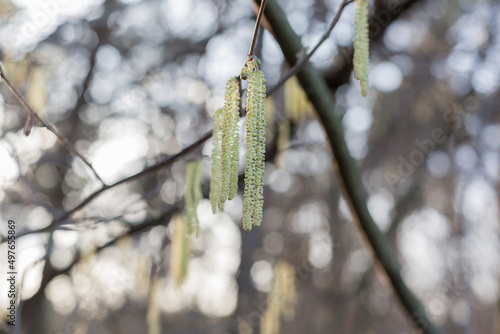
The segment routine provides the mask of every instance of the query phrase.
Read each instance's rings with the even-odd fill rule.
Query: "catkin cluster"
[[[260,226],[262,218],[263,202],[265,143],[266,139],[265,134],[266,125],[265,106],[266,93],[264,73],[259,70],[255,61],[248,61],[246,67],[246,72],[249,82],[247,90],[247,108],[246,131],[246,139],[247,151],[246,156],[245,181],[243,211],[243,228],[248,231],[252,229],[252,226]]]
[[[246,153],[245,182],[243,212],[243,228],[248,231],[254,226],[260,226],[262,218],[263,203],[264,165],[266,133],[266,95],[265,80],[263,72],[259,70],[260,61],[252,56],[248,60],[240,75],[241,80],[248,80],[247,96],[246,143],[247,148]],[[225,94],[225,103],[223,108],[216,111],[214,118],[212,161],[212,173],[210,197],[213,213],[215,214],[218,208],[223,211],[225,201],[234,198],[238,188],[239,144],[239,129],[238,125],[240,102],[240,86],[237,78],[231,78],[227,84]]]
[[[226,87],[224,107],[216,111],[214,121],[212,163],[212,173],[210,197],[213,213],[215,214],[218,207],[222,212],[225,201],[233,199],[236,194],[238,186],[239,149],[239,129],[238,125],[240,105],[240,92],[238,79],[233,77],[228,80]]]
[[[354,70],[355,78],[360,81],[362,95],[367,96],[368,82],[369,51],[368,24],[369,5],[367,0],[355,0],[355,21],[354,44]]]
[[[202,197],[201,180],[201,166],[199,161],[191,161],[187,166],[186,176],[185,195],[185,213],[187,220],[188,226],[191,232],[195,232],[198,236],[199,228],[199,223],[197,215],[197,207]]]

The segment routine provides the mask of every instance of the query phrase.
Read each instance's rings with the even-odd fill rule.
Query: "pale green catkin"
[[[219,198],[219,209],[223,210],[224,204],[226,200],[231,199],[233,194],[235,183],[237,188],[238,158],[234,156],[238,153],[239,134],[237,137],[239,114],[239,87],[237,78],[233,77],[227,81],[225,96],[225,102],[223,110],[221,145],[221,182]]]
[[[255,62],[252,60],[247,62],[247,69],[241,72],[246,74],[249,79],[247,94],[246,142],[247,146],[245,173],[244,204],[243,205],[243,228],[248,231],[252,229],[252,226],[260,226],[262,218],[263,200],[263,188],[265,145],[265,129],[266,125],[265,114],[265,81],[263,72],[258,69]]]
[[[185,197],[185,212],[187,220],[188,226],[190,232],[195,232],[198,236],[199,228],[199,223],[197,215],[197,207],[202,196],[201,183],[201,166],[199,161],[191,161],[187,166],[186,176]]]
[[[214,119],[214,126],[212,138],[213,139],[212,158],[211,176],[210,193],[210,198],[212,209],[213,214],[216,214],[219,201],[221,173],[221,133],[222,119],[223,109],[219,109],[215,112]]]
[[[185,188],[184,195],[184,208],[186,219],[188,223],[189,229],[196,213],[193,210],[194,200],[192,191],[193,185],[193,169],[191,163],[188,163],[186,170]]]
[[[369,6],[367,0],[355,0],[355,21],[354,44],[354,68],[355,78],[360,81],[362,95],[367,96],[368,82],[369,52],[368,22]]]
[[[230,100],[231,102],[230,113],[232,127],[232,131],[233,139],[232,137],[231,158],[231,165],[230,169],[231,173],[229,183],[229,188],[228,199],[230,200],[234,198],[237,192],[238,188],[239,157],[239,135],[240,135],[238,122],[240,115],[240,85],[239,80],[235,77],[236,84],[231,91],[232,96]]]
[[[176,216],[173,218],[174,224],[174,234],[171,247],[171,259],[170,264],[172,273],[178,286],[180,286],[186,278],[188,270],[188,263],[191,251],[190,242],[188,231],[189,228],[186,223],[182,218],[182,216]]]
[[[265,102],[266,96],[265,81],[263,72],[259,70],[254,75],[255,84],[257,89],[256,94],[256,98],[259,104],[257,115],[257,124],[256,128],[257,132],[257,140],[256,169],[257,173],[256,175],[255,196],[254,203],[253,226],[260,226],[262,220],[263,200],[264,173],[265,165],[265,151],[266,133],[265,131],[266,127]]]

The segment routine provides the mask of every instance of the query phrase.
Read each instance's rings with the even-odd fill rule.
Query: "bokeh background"
[[[265,206],[263,226],[248,233],[241,229],[242,193],[226,205],[226,212],[213,215],[207,198],[210,174],[211,140],[165,169],[109,190],[67,220],[54,232],[38,232],[101,186],[87,166],[64,149],[49,130],[36,126],[28,137],[22,135],[26,113],[3,84],[0,88],[0,268],[5,276],[7,219],[14,219],[18,234],[17,261],[22,302],[18,313],[22,333],[148,333],[158,323],[162,333],[257,333],[273,282],[274,266],[281,259],[295,267],[297,294],[294,319],[281,321],[281,333],[416,333],[416,329],[386,281],[380,279],[340,191],[323,130],[295,80],[291,79],[268,100],[268,152],[265,176]],[[369,196],[368,207],[401,264],[402,277],[426,307],[433,321],[449,333],[498,333],[500,329],[499,279],[499,211],[500,128],[499,123],[500,46],[499,5],[496,1],[436,0],[375,0],[371,2],[370,90],[363,99],[351,68],[354,5],[347,6],[333,32],[311,60],[322,73],[338,103],[335,112],[341,114],[349,150],[358,163]],[[0,0],[0,55],[7,77],[43,119],[51,123],[87,157],[105,182],[111,184],[184,149],[212,128],[213,113],[222,105],[226,79],[238,74],[246,58],[255,20],[251,0],[117,0],[72,2],[65,0]],[[205,197],[199,205],[200,235],[192,238],[192,252],[186,282],[178,288],[169,268],[173,227],[168,211],[182,209],[186,162],[201,159]],[[312,48],[331,23],[341,0],[289,0],[280,2],[303,45]],[[270,87],[289,69],[273,36],[265,30],[259,37],[257,51]],[[0,316],[5,312],[7,283],[0,279]],[[0,330],[9,334],[13,328],[2,326]]]

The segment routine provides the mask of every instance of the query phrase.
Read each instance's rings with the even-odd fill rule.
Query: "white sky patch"
[[[134,164],[137,160],[145,155],[147,147],[147,143],[143,137],[138,138],[133,135],[126,135],[122,138],[115,138],[102,142],[98,142],[91,156],[92,156],[93,165],[103,179],[110,181],[111,180],[118,180],[119,178],[132,173],[131,166],[135,165],[134,171],[143,166],[141,162]]]
[[[403,77],[402,72],[397,65],[391,62],[383,62],[374,66],[371,70],[370,80],[377,89],[383,92],[391,92],[399,88],[402,82]]]
[[[492,64],[492,65],[486,64],[488,65],[483,65],[477,68],[472,77],[472,85],[475,90],[479,93],[487,95],[491,94],[499,88],[500,82],[500,76],[499,71],[497,66]]]
[[[450,232],[448,219],[435,209],[429,208],[424,208],[408,217],[403,221],[399,229],[399,237],[397,243],[406,264],[403,270],[403,275],[408,284],[414,288],[417,292],[422,293],[430,291],[441,281],[444,274],[445,262],[442,246],[447,244],[445,241]]]
[[[372,114],[370,110],[366,108],[358,106],[348,108],[347,112],[343,118],[343,123],[345,127],[349,130],[356,132],[364,132],[369,129],[373,122],[373,118]]]
[[[214,274],[206,273],[201,283],[196,299],[196,303],[199,309],[205,314],[210,317],[221,317],[230,315],[235,310],[237,301],[237,296],[236,283],[233,277],[224,275],[224,276]]]
[[[384,41],[387,46],[394,51],[399,52],[397,51],[412,50],[417,47],[424,36],[426,31],[426,27],[422,27],[422,24],[418,25],[407,21],[401,20],[397,20],[390,25],[387,29],[384,35]]]
[[[21,9],[4,28],[0,30],[0,36],[4,36],[0,41],[1,45],[7,49],[25,49],[30,48],[40,40],[52,33],[55,29],[69,17],[88,17],[98,5],[102,3],[102,0],[77,1],[61,0],[44,0],[40,1],[32,0],[14,0],[13,3]]]
[[[490,184],[486,183],[482,178],[478,178],[468,184],[464,191],[464,195],[462,211],[465,216],[472,222],[483,225],[489,222],[494,226],[497,220],[496,218],[498,214],[497,197],[496,193]]]
[[[389,227],[390,219],[390,215],[394,206],[394,200],[392,195],[388,190],[383,190],[370,195],[368,202],[368,208],[378,226],[383,230],[385,230]]]
[[[250,271],[252,281],[256,289],[263,292],[269,292],[272,287],[273,273],[273,269],[270,263],[263,260],[261,260],[254,263]]]
[[[8,150],[6,148],[3,143],[0,143],[0,162],[1,160],[0,169],[0,188],[8,184],[14,180],[19,176],[19,170],[16,161],[12,157]]]
[[[327,269],[331,262],[333,258],[333,243],[329,234],[322,231],[318,232],[314,232],[310,235],[309,242],[308,257],[309,261],[314,267],[318,269],[323,270]]]
[[[57,312],[64,315],[68,314],[72,312],[76,305],[76,297],[73,289],[73,285],[69,277],[65,275],[60,275],[52,280],[47,286],[46,290],[47,294],[47,297],[56,311]]]
[[[101,124],[100,133],[101,139],[93,144],[88,155],[94,167],[102,178],[108,181],[117,180],[122,177],[130,175],[144,166],[144,162],[140,160],[147,155],[148,145],[146,138],[146,130],[142,123],[135,121],[108,120]]]

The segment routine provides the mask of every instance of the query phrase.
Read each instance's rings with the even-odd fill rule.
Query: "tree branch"
[[[323,125],[335,158],[335,165],[345,197],[357,222],[376,259],[382,268],[414,324],[420,328],[424,333],[431,334],[442,333],[439,329],[434,325],[426,313],[425,308],[406,285],[401,276],[398,263],[392,252],[386,239],[375,223],[367,208],[367,195],[365,190],[355,162],[351,156],[346,145],[340,116],[335,114],[335,103],[330,91],[320,73],[307,61],[297,75],[298,80],[315,108],[320,120]],[[282,9],[275,0],[269,0],[264,14],[273,32],[275,38],[281,48],[286,60],[293,66],[298,61],[296,55],[303,49],[300,39],[292,29]],[[261,0],[254,0],[258,5]]]
[[[79,157],[90,169],[94,175],[103,185],[105,184],[93,167],[89,161],[67,140],[49,123],[40,118],[40,117],[29,105],[25,100],[17,91],[13,86],[10,81],[6,78],[4,70],[0,66],[0,78],[6,85],[11,92],[16,98],[22,106],[28,113],[26,121],[24,128],[24,133],[27,137],[29,135],[32,127],[38,122],[44,126],[57,137],[61,145],[74,155]]]

